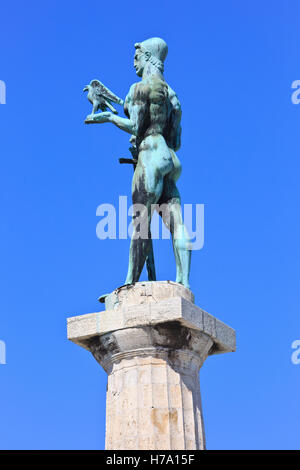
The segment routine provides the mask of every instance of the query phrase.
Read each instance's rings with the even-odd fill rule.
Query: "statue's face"
[[[144,69],[145,66],[147,61],[146,54],[143,52],[138,48],[137,48],[135,52],[134,61],[134,67],[136,71],[136,74],[140,77],[142,76]]]

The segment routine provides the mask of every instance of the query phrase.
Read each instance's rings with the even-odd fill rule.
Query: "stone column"
[[[130,286],[123,286],[104,298],[106,311],[68,318],[68,338],[91,352],[108,374],[108,380],[106,410],[106,450],[136,450],[192,450],[205,448],[205,439],[198,372],[208,355],[231,351],[235,351],[235,331],[195,305],[192,292],[181,285],[170,281],[140,282]]]

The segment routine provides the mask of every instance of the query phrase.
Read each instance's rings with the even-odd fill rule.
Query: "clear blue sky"
[[[66,340],[66,317],[101,310],[96,298],[122,284],[127,270],[129,240],[99,240],[96,236],[96,207],[103,202],[117,204],[119,195],[130,195],[132,168],[119,165],[117,158],[128,155],[128,136],[111,125],[85,126],[83,122],[91,107],[81,89],[93,78],[98,78],[121,97],[125,96],[131,84],[137,80],[133,66],[134,43],[152,36],[164,37],[170,47],[164,77],[178,93],[183,109],[182,147],[178,154],[184,167],[179,184],[183,203],[205,203],[205,245],[201,251],[193,252],[191,282],[197,304],[237,330],[237,353],[209,357],[200,373],[208,449],[299,449],[299,403],[300,367],[291,363],[291,343],[300,337],[299,310],[299,204],[300,107],[291,103],[291,83],[299,78],[300,2],[230,0],[174,2],[159,0],[149,2],[33,1],[2,2],[0,14],[1,65],[0,78],[7,84],[7,105],[0,105],[1,258],[0,337],[7,344],[7,365],[0,365],[0,447],[4,449],[104,449],[106,375],[90,354]],[[175,279],[175,265],[170,241],[155,242],[158,279]]]

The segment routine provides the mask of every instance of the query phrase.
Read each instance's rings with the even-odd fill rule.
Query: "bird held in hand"
[[[113,93],[98,80],[92,80],[89,85],[86,86],[83,91],[88,91],[87,97],[90,102],[93,106],[92,115],[94,115],[98,110],[105,111],[108,107],[114,114],[118,114],[117,110],[112,106],[112,102],[122,105],[124,104],[124,101]]]

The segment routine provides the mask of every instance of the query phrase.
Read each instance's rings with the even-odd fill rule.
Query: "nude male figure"
[[[175,183],[181,174],[181,164],[175,153],[180,147],[181,122],[181,106],[176,94],[165,81],[163,76],[164,62],[168,50],[167,45],[161,38],[152,38],[135,45],[134,67],[141,81],[132,85],[125,100],[124,109],[127,119],[108,112],[87,116],[86,123],[98,123],[111,122],[124,131],[134,136],[138,159],[132,182],[132,199],[134,206],[138,208],[133,216],[133,233],[130,247],[128,271],[125,284],[131,284],[138,281],[148,254],[152,246],[150,227],[154,204],[159,204],[161,217],[171,233],[176,263],[176,282],[180,283],[189,288],[189,276],[191,255],[190,242],[182,218],[180,195]],[[140,231],[141,225],[146,226],[146,233],[142,237]]]

